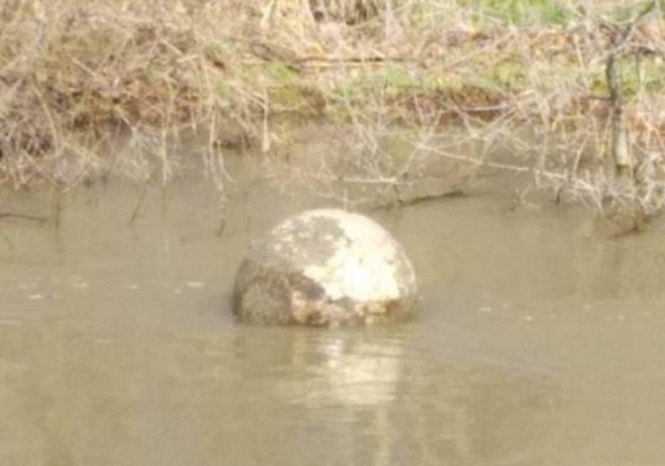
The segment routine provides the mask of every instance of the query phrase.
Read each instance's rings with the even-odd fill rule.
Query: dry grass
[[[617,186],[606,166],[609,111],[605,66],[611,46],[611,26],[631,17],[636,10],[619,1],[560,2],[556,1],[430,0],[363,0],[363,11],[331,1],[272,0],[247,2],[238,0],[154,0],[146,3],[123,0],[10,0],[0,7],[0,180],[20,185],[44,179],[71,182],[85,178],[89,168],[136,170],[135,151],[110,152],[109,147],[153,146],[150,161],[166,179],[174,168],[167,147],[186,130],[206,136],[209,167],[218,164],[220,149],[254,144],[269,153],[285,140],[277,122],[325,121],[351,123],[367,157],[354,176],[399,186],[415,159],[464,158],[472,167],[493,164],[499,169],[534,172],[533,186],[550,188],[559,199],[573,196],[603,206],[608,198],[619,203],[648,205],[648,211],[660,210],[664,191],[660,179],[665,121],[663,109],[665,24],[660,6],[640,23],[621,50],[631,149],[639,183],[627,190]],[[382,162],[381,136],[396,125],[413,130],[412,155],[396,165]],[[478,144],[478,157],[464,157],[434,143],[433,134],[453,125]],[[491,159],[492,149],[508,141],[520,153],[509,163]],[[526,139],[517,128],[531,128]]]

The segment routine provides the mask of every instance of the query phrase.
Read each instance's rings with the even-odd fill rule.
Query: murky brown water
[[[559,209],[509,211],[507,203],[488,194],[423,203],[398,211],[373,214],[402,240],[420,275],[425,308],[417,321],[393,327],[352,330],[248,327],[234,324],[227,306],[233,275],[251,238],[287,214],[313,204],[285,197],[258,183],[233,187],[225,214],[213,184],[187,176],[164,188],[149,188],[133,225],[128,223],[142,194],[139,187],[115,183],[64,193],[56,202],[51,192],[2,194],[0,209],[48,217],[48,222],[11,218],[0,221],[0,465],[524,465],[658,465],[665,461],[663,383],[665,379],[665,245],[661,228],[617,241],[589,237],[593,225],[589,213]],[[223,235],[217,235],[222,217],[226,219]],[[55,206],[60,210],[59,222],[53,222]]]

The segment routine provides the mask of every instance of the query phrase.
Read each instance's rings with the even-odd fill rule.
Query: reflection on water
[[[396,385],[400,379],[401,353],[398,342],[382,341],[375,341],[372,335],[354,339],[349,335],[318,336],[315,340],[303,333],[293,340],[294,367],[308,375],[301,379],[281,381],[278,391],[282,393],[286,401],[314,408],[343,405],[356,406],[374,406],[392,402],[395,398]],[[312,353],[318,356],[309,361],[306,356]]]
[[[416,205],[400,211],[374,214],[401,239],[416,265],[423,286],[424,312],[412,323],[378,328],[341,330],[251,327],[233,323],[227,306],[234,272],[252,238],[286,214],[317,203],[307,197],[288,201],[256,180],[232,186],[223,235],[217,235],[223,214],[215,187],[199,179],[182,178],[167,188],[149,188],[135,223],[130,223],[141,189],[117,182],[56,196],[50,191],[4,195],[0,208],[52,218],[55,203],[60,211],[59,223],[7,218],[0,220],[0,446],[0,464],[95,465],[271,464],[390,465],[653,465],[662,462],[665,407],[661,401],[665,356],[662,276],[665,250],[658,227],[644,235],[613,241],[594,238],[589,214],[573,211],[507,211],[501,201],[481,195]]]

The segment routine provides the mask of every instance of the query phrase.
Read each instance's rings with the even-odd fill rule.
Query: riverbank
[[[628,31],[620,44],[621,80],[632,155],[638,175],[654,173],[643,183],[650,196],[662,197],[659,172],[665,116],[663,112],[665,24],[658,6],[628,28],[648,2],[628,7],[617,1],[591,2],[576,8],[551,1],[514,1],[499,5],[490,0],[438,2],[359,2],[363,8],[331,9],[327,2],[311,2],[307,9],[302,2],[279,0],[268,2],[159,0],[147,3],[95,0],[82,4],[69,0],[14,0],[0,10],[0,132],[0,182],[21,186],[39,181],[72,182],[85,179],[85,171],[137,165],[109,155],[119,139],[153,151],[150,161],[169,173],[169,146],[185,132],[204,139],[211,164],[229,150],[247,150],[269,154],[288,151],[293,128],[305,123],[343,124],[362,149],[353,154],[368,154],[372,170],[360,174],[373,180],[398,182],[410,170],[411,156],[397,163],[381,163],[383,138],[394,128],[411,130],[411,149],[429,153],[432,158],[464,158],[472,168],[492,161],[486,156],[495,146],[508,144],[516,150],[517,163],[504,168],[531,171],[553,191],[587,198],[597,205],[612,190],[610,150],[612,110],[606,73],[609,53],[618,52],[617,31]],[[434,144],[433,134],[454,128],[476,147],[476,155],[462,157]],[[60,176],[63,161],[82,176]],[[645,199],[633,190],[621,199]]]

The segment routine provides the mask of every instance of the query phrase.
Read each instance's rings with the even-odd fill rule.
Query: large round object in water
[[[276,324],[298,324],[322,326],[361,325],[390,320],[401,320],[414,313],[417,303],[417,289],[413,267],[399,243],[381,226],[366,216],[335,209],[323,209],[306,211],[283,222],[274,228],[252,248],[238,271],[233,296],[233,311],[240,320],[253,323]]]

